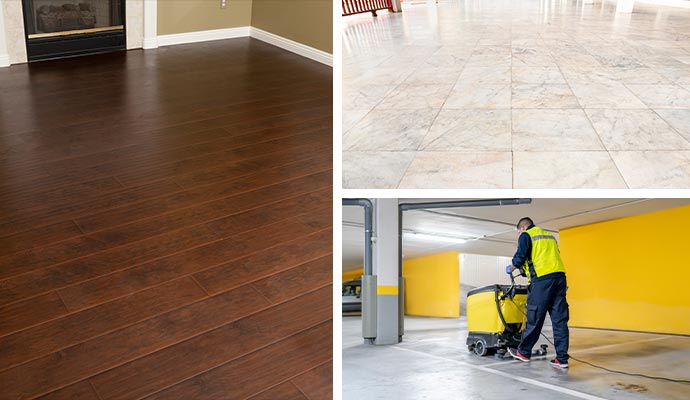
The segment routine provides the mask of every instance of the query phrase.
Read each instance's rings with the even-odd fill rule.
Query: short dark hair
[[[523,226],[528,227],[532,225],[534,225],[534,223],[531,218],[527,217],[524,217],[520,219],[516,226],[518,230]]]

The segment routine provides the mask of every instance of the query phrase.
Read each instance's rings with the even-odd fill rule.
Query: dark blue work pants
[[[531,355],[532,349],[537,342],[539,338],[547,312],[549,313],[552,323],[557,359],[562,362],[567,362],[568,358],[569,336],[568,324],[569,316],[569,308],[566,298],[567,284],[565,275],[561,275],[552,279],[541,279],[533,282],[528,286],[527,309],[527,322],[519,348],[520,353],[527,357]]]

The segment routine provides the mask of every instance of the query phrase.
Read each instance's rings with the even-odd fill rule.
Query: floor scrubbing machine
[[[521,340],[521,336],[525,327],[526,315],[527,285],[516,285],[515,276],[511,273],[511,285],[501,285],[495,284],[477,288],[467,292],[467,308],[468,334],[467,342],[468,350],[479,356],[484,356],[490,353],[495,353],[496,358],[508,358],[507,348],[517,348]],[[540,349],[535,351],[533,355],[546,356],[546,345],[542,345]]]

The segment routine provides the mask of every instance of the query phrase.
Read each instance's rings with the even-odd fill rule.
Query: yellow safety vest
[[[560,253],[556,239],[552,234],[536,226],[525,231],[530,237],[532,242],[531,259],[536,277],[541,277],[550,274],[560,272],[565,273],[565,267],[560,256]],[[524,268],[528,276],[530,281],[532,280],[531,271],[526,261]]]

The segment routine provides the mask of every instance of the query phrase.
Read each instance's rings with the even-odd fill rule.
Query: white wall
[[[494,284],[510,284],[510,280],[508,276],[505,272],[505,267],[511,263],[511,258],[507,257],[490,256],[471,254],[460,254],[460,284],[477,287]],[[526,279],[521,278],[518,282],[525,283]]]

